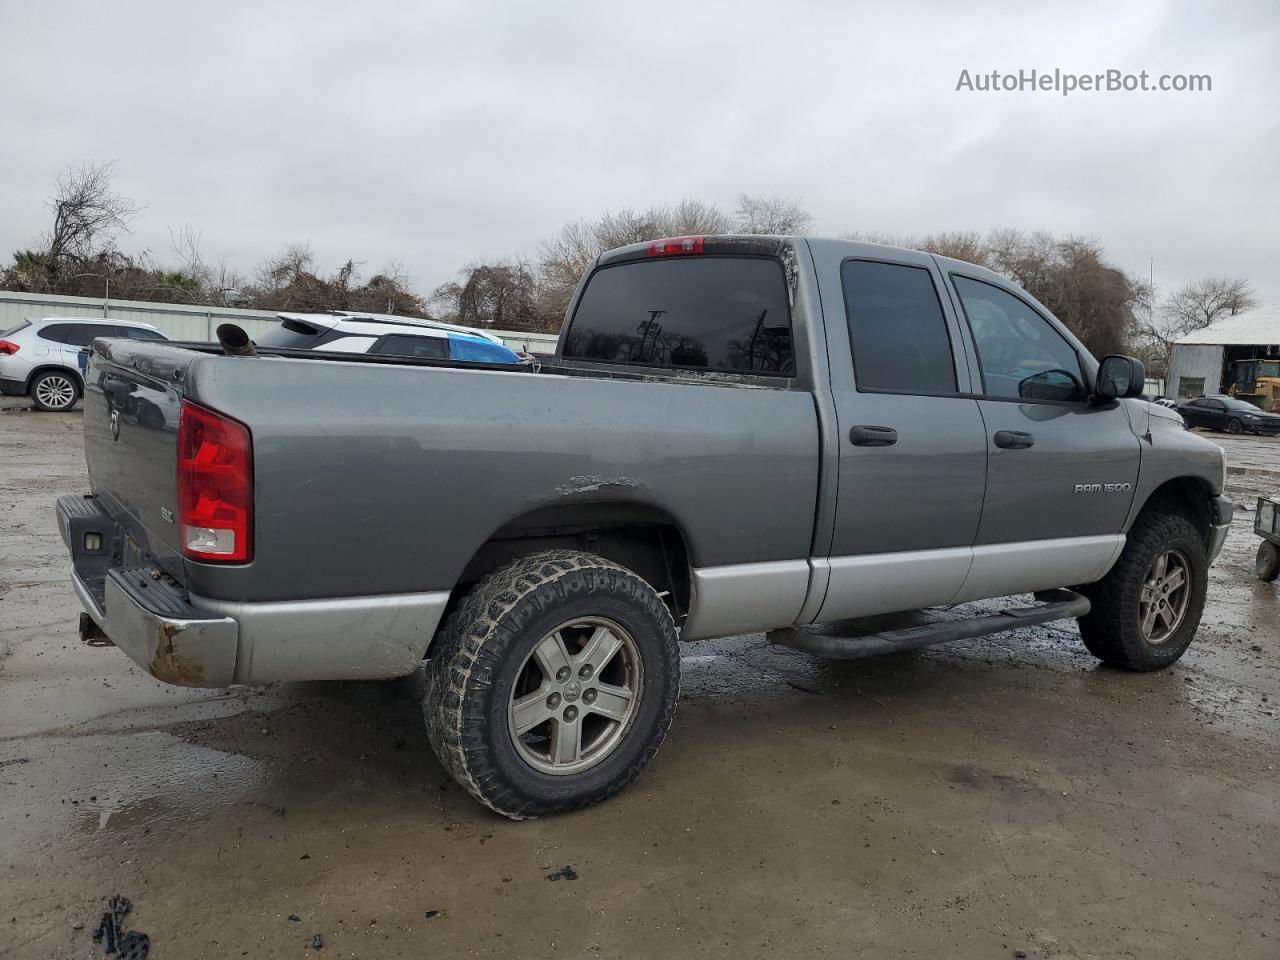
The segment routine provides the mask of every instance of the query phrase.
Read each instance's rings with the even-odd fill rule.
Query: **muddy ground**
[[[89,934],[109,893],[133,898],[130,925],[151,934],[153,959],[209,957],[735,957],[1052,957],[1269,958],[1280,955],[1280,597],[1253,577],[1252,513],[1241,510],[1213,580],[1200,638],[1178,666],[1158,675],[1131,675],[1098,666],[1082,649],[1073,625],[1055,625],[875,660],[828,664],[749,636],[687,646],[681,703],[670,739],[640,782],[607,804],[578,814],[515,824],[492,816],[449,782],[427,747],[419,717],[420,682],[288,684],[264,690],[194,691],[161,686],[113,649],[83,649],[74,636],[78,609],[52,513],[55,496],[86,490],[78,414],[38,415],[9,400],[0,405],[0,957],[95,957]],[[1253,469],[1280,471],[1280,442],[1223,439]],[[1253,491],[1280,488],[1280,473],[1232,476],[1237,501],[1251,506]],[[568,864],[578,879],[547,879]]]

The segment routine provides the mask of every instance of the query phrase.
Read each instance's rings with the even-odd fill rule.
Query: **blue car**
[[[447,359],[490,364],[518,364],[526,361],[523,356],[505,345],[498,337],[478,329],[432,320],[398,316],[349,313],[309,314],[281,313],[276,327],[254,338],[259,347],[306,349],[427,359]]]

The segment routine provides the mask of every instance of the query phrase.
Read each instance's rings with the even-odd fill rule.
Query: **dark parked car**
[[[1201,427],[1238,434],[1244,432],[1270,435],[1280,434],[1280,414],[1268,413],[1243,400],[1224,395],[1214,395],[1197,398],[1179,406],[1178,410],[1190,428]]]

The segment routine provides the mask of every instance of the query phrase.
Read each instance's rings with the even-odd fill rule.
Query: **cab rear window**
[[[564,358],[607,363],[790,377],[794,372],[791,319],[783,267],[775,258],[690,256],[633,262],[602,267],[591,276],[571,320],[563,353]]]

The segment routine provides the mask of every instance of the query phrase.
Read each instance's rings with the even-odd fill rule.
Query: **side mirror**
[[[1122,355],[1109,355],[1103,359],[1099,367],[1094,395],[1101,398],[1110,399],[1129,398],[1141,396],[1145,387],[1145,367],[1141,361],[1133,357]]]

